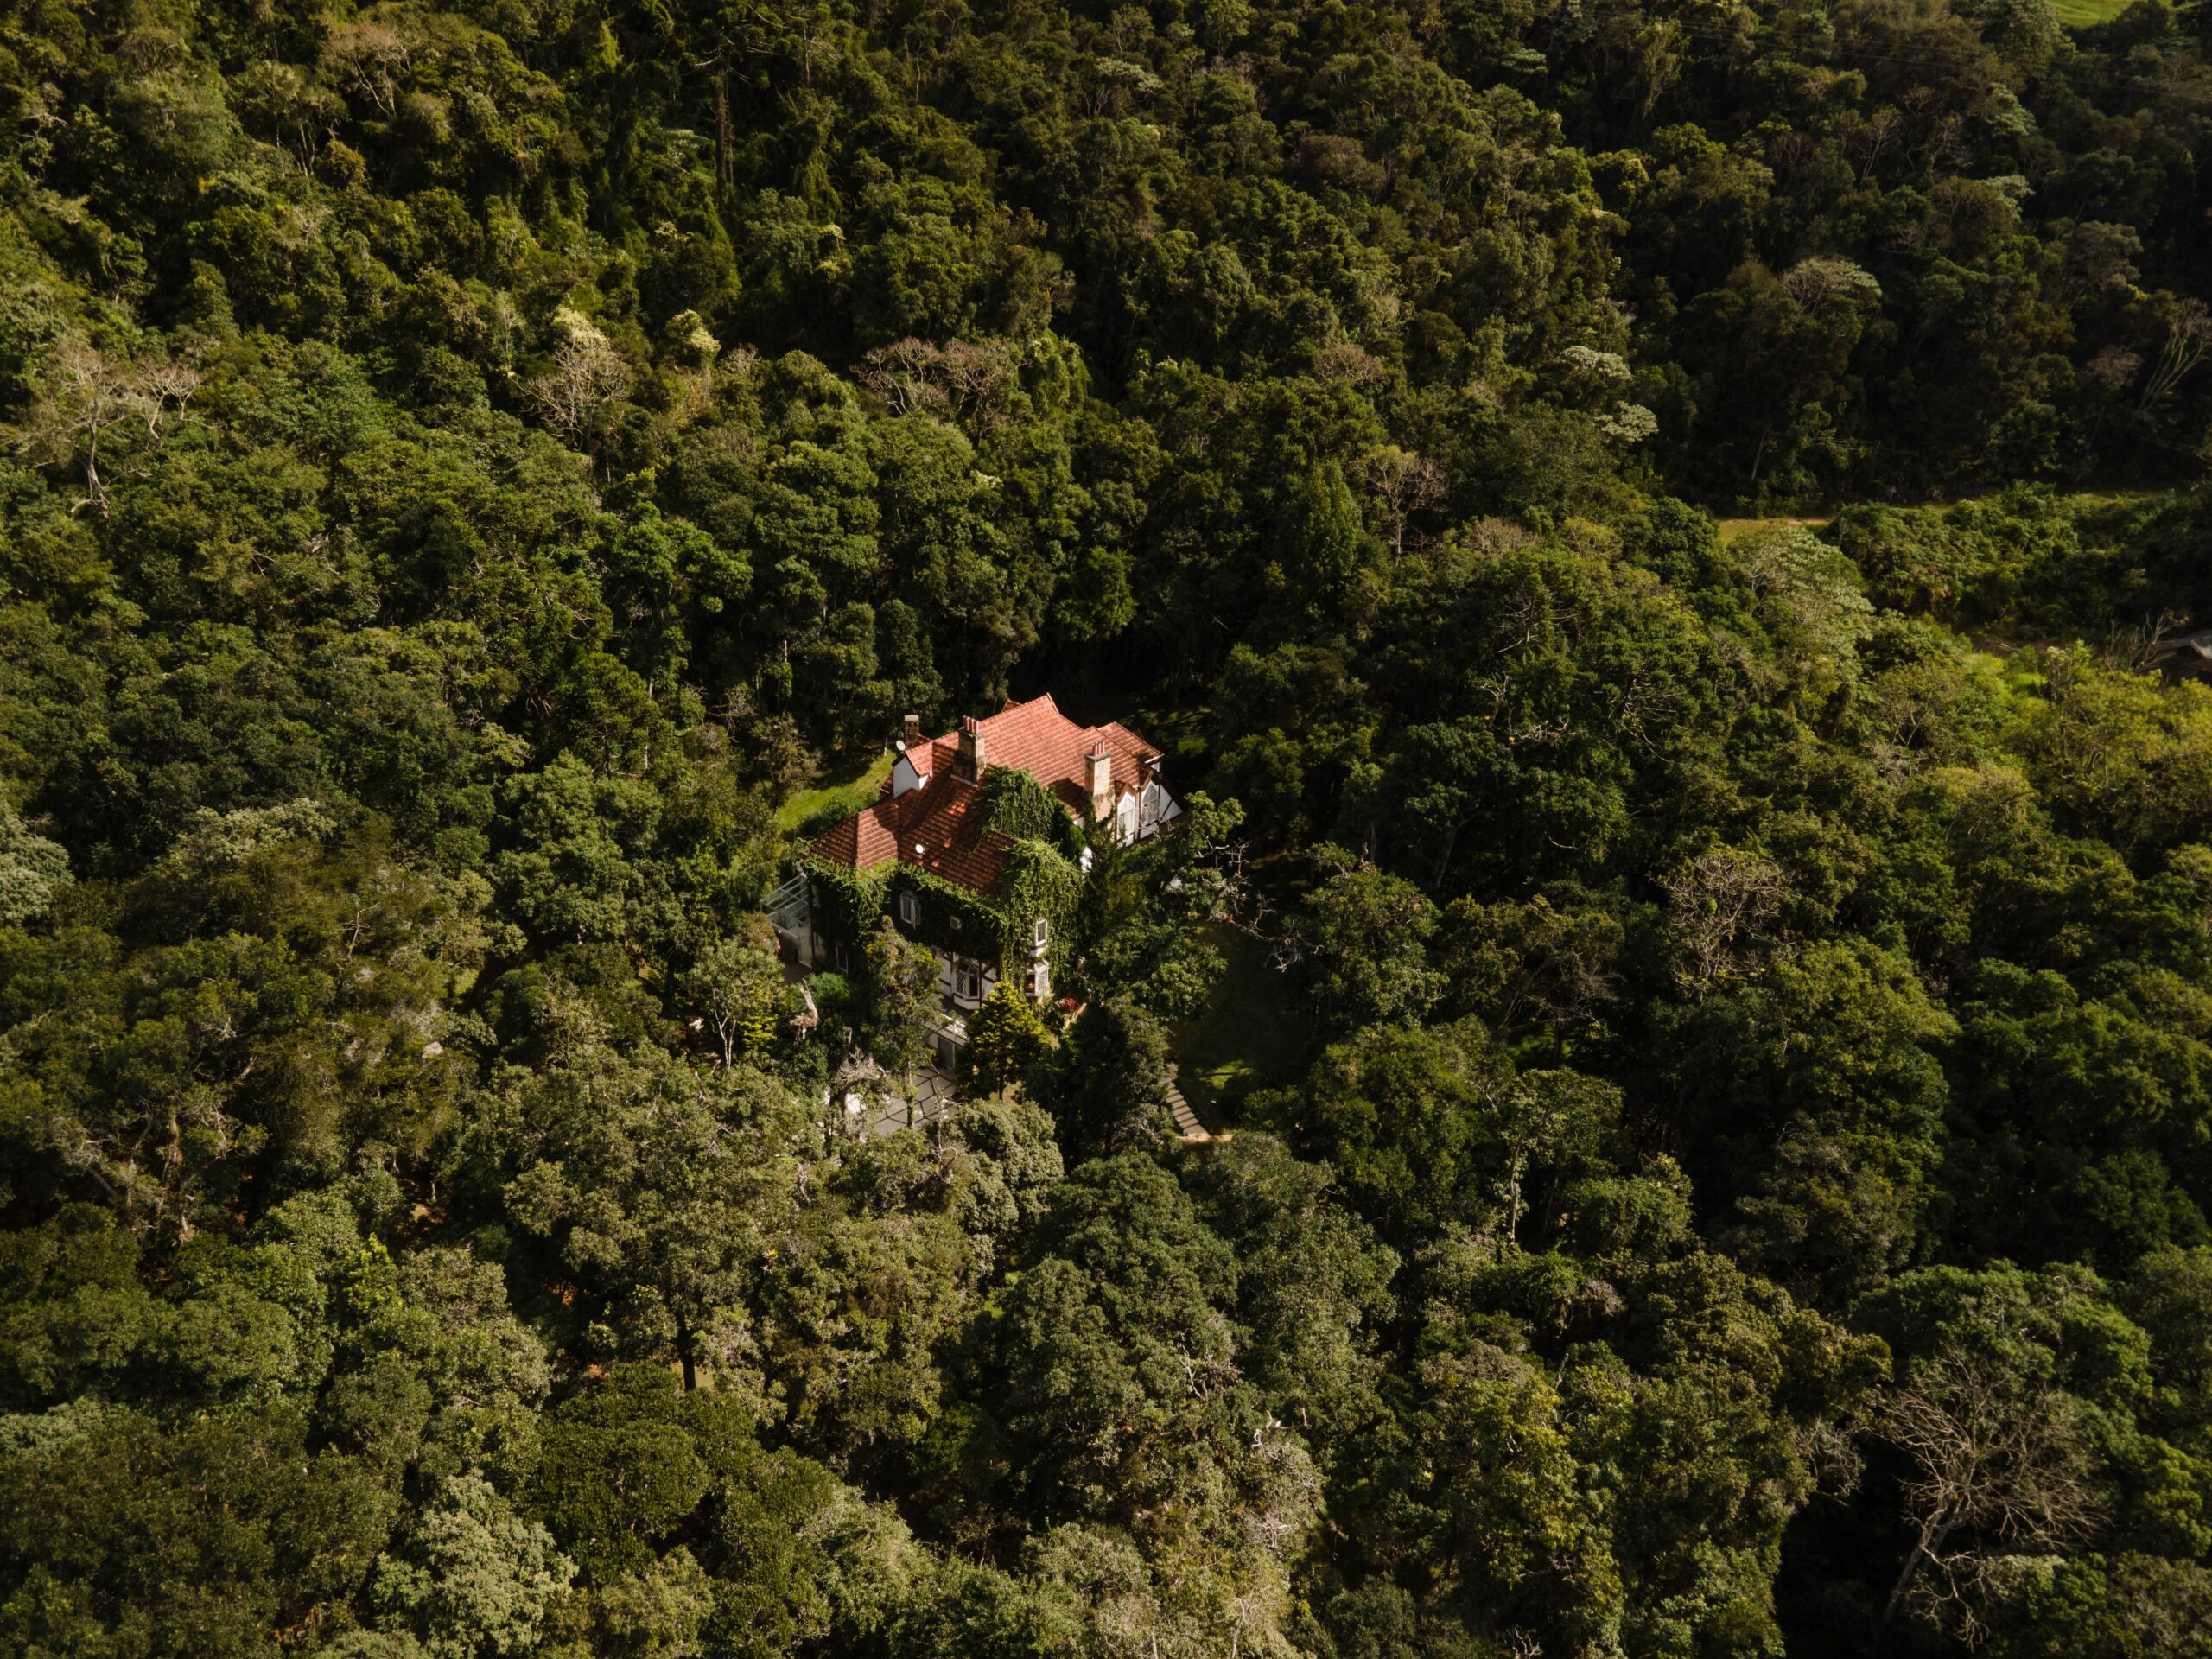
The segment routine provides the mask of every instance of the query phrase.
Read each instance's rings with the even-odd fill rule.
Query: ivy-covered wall
[[[1031,957],[1032,925],[1045,918],[1053,941],[1065,938],[1084,877],[1078,866],[1046,842],[1024,839],[1014,842],[1000,894],[991,898],[914,867],[894,863],[861,873],[810,855],[803,863],[814,885],[823,932],[855,944],[874,932],[886,914],[898,918],[898,894],[911,892],[917,900],[915,919],[898,922],[901,931],[918,942],[955,954],[995,963],[1002,976],[1016,975]]]
[[[1016,918],[994,900],[920,869],[899,864],[888,869],[886,901],[896,918],[898,895],[910,892],[916,899],[917,916],[912,922],[899,921],[902,932],[920,942],[957,955],[998,963],[1003,972],[1008,950],[1019,927]]]
[[[1080,894],[1084,876],[1080,866],[1054,846],[1040,841],[1017,840],[1010,852],[1007,872],[1003,882],[1005,913],[1015,919],[1015,937],[1026,952],[1030,939],[1029,925],[1034,918],[1046,918],[1054,942],[1065,938]]]
[[[885,910],[887,867],[868,871],[857,871],[810,855],[801,859],[801,869],[810,880],[819,930],[828,937],[855,944],[873,934]]]
[[[874,931],[887,913],[897,920],[899,894],[914,894],[917,914],[897,924],[909,938],[949,953],[995,963],[1002,977],[1018,976],[1033,957],[1033,923],[1044,918],[1054,943],[1065,938],[1081,890],[1083,831],[1061,802],[1033,775],[1016,767],[991,771],[982,786],[985,822],[1010,842],[1006,871],[997,893],[987,896],[914,867],[894,863],[861,872],[807,855],[802,866],[813,880],[822,931],[830,937],[856,944]]]

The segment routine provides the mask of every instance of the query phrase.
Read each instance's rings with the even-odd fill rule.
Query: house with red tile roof
[[[1046,890],[1022,877],[1051,851],[1012,833],[994,816],[992,779],[999,773],[1025,773],[1066,815],[1062,846],[1077,849],[1072,863],[1089,868],[1085,836],[1127,845],[1160,834],[1183,810],[1161,776],[1161,756],[1154,747],[1119,722],[1087,727],[1067,718],[1048,695],[1004,707],[942,736],[924,736],[918,717],[907,715],[892,769],[876,801],[817,838],[802,861],[802,872],[771,901],[778,930],[787,947],[808,965],[849,967],[857,937],[876,908],[938,954],[951,1047],[965,1036],[958,1020],[991,994],[1002,974],[1020,973],[1024,990],[1040,1001],[1052,995],[1052,917],[1034,893]]]

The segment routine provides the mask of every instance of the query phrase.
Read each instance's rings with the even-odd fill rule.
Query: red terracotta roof
[[[897,855],[898,803],[883,798],[830,830],[813,844],[815,852],[824,858],[857,868],[870,868]]]
[[[984,824],[980,789],[948,772],[934,776],[927,785],[901,798],[899,804],[907,809],[901,820],[899,860],[982,893],[995,894],[1005,874],[1011,840]]]
[[[917,867],[984,893],[995,893],[1004,874],[1010,839],[986,826],[982,817],[982,791],[947,769],[931,777],[923,786],[895,798],[887,795],[825,833],[812,844],[818,856],[857,869],[869,869],[893,861]]]
[[[995,893],[1005,872],[1009,840],[982,823],[980,790],[957,772],[958,738],[957,732],[914,744],[906,753],[926,781],[921,787],[893,798],[888,779],[878,801],[818,838],[812,850],[825,859],[858,869],[872,868],[895,859],[988,894]],[[1008,700],[999,712],[977,722],[987,771],[1012,766],[1031,772],[1079,820],[1089,816],[1088,756],[1102,744],[1112,758],[1111,777],[1117,797],[1135,788],[1142,761],[1158,758],[1154,747],[1120,723],[1083,728],[1065,717],[1047,694],[1023,704]]]

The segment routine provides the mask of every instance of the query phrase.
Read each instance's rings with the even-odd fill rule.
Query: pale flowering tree
[[[1632,370],[1621,354],[1575,344],[1560,352],[1559,361],[1569,388],[1586,401],[1599,429],[1618,442],[1633,444],[1656,435],[1658,421],[1650,410],[1620,395],[1632,379]]]
[[[909,337],[869,352],[854,369],[855,378],[900,414],[947,410],[964,422],[999,424],[1006,418],[996,408],[1020,368],[1022,351],[1014,341],[1001,340],[976,342],[956,340],[939,345]]]
[[[200,376],[190,365],[157,359],[139,359],[111,355],[74,336],[55,346],[37,376],[37,396],[24,429],[25,449],[41,464],[83,468],[87,501],[105,516],[108,510],[108,480],[103,468],[127,452],[118,441],[141,429],[149,441],[159,442],[171,411],[183,409],[198,389]]]
[[[364,19],[332,30],[321,54],[326,69],[352,94],[388,121],[396,114],[400,88],[415,54],[415,43],[403,32],[384,21]]]
[[[1360,463],[1360,475],[1382,503],[1395,564],[1402,559],[1408,527],[1414,515],[1443,500],[1448,481],[1442,467],[1432,460],[1394,446],[1383,446],[1370,452]]]
[[[631,382],[627,365],[606,336],[587,319],[564,306],[556,317],[565,335],[553,353],[552,367],[532,378],[525,387],[526,399],[543,421],[571,448],[588,449],[604,431],[606,411],[628,394]]]
[[[2212,352],[2212,310],[2193,297],[2166,307],[2164,315],[2165,334],[2145,383],[2136,409],[2139,417],[2169,397],[2186,377]]]
[[[1878,278],[1853,262],[1836,255],[1813,256],[1797,263],[1781,277],[1783,288],[1802,308],[1815,311],[1851,302],[1879,302],[1882,292]]]

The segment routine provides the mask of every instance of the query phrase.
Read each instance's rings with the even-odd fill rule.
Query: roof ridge
[[[1035,709],[1041,702],[1052,715],[1063,721],[1072,724],[1059,709],[1050,692],[1044,692],[1025,702],[1017,702],[1010,698],[1005,698],[1000,709],[993,714],[981,718],[976,723],[980,726],[997,721],[1010,715],[1027,714]]]

